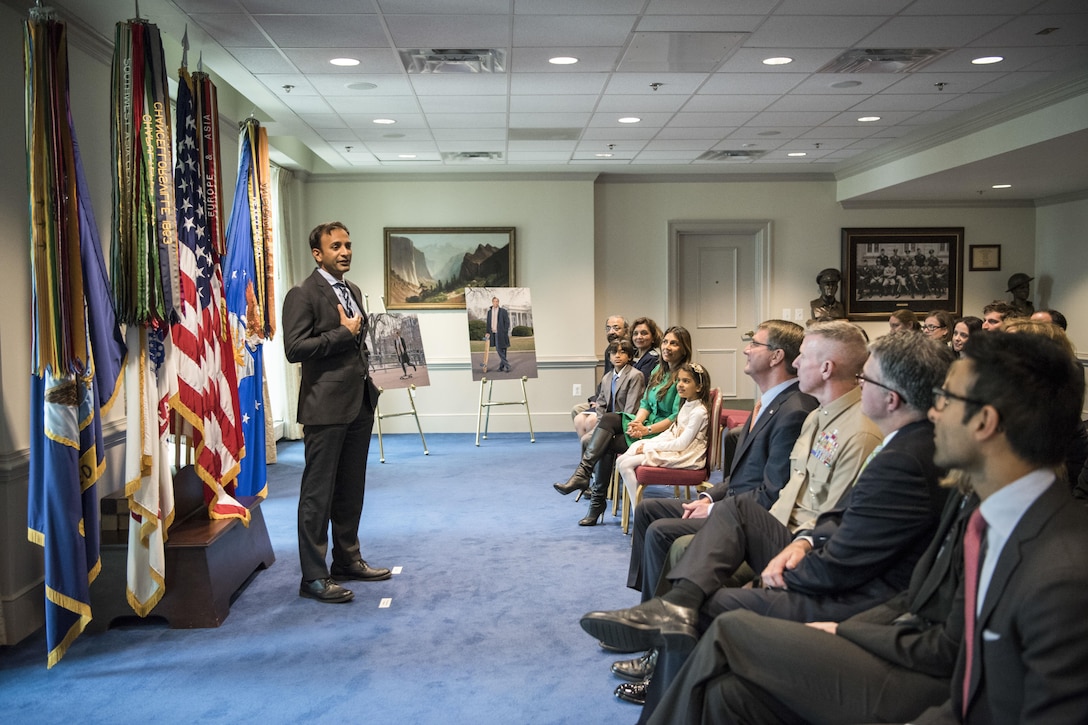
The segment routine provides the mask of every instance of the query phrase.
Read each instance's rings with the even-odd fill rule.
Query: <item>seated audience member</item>
[[[952,339],[954,322],[951,313],[943,310],[934,310],[927,315],[922,326],[922,331],[929,337],[945,344],[950,344]]]
[[[645,378],[629,363],[634,354],[634,347],[630,340],[618,339],[610,344],[606,352],[612,364],[612,370],[604,374],[597,388],[596,396],[589,401],[589,409],[575,418],[575,430],[583,444],[588,442],[588,436],[596,426],[601,415],[610,412],[622,412],[635,413],[645,388]]]
[[[1016,311],[1012,306],[1005,302],[996,300],[983,308],[983,316],[982,329],[985,331],[1001,330],[1006,319],[1010,319],[1017,316]]]
[[[710,395],[710,376],[701,364],[689,363],[681,367],[677,380],[677,395],[683,401],[675,421],[669,429],[649,440],[635,442],[615,461],[630,501],[635,502],[638,484],[636,469],[640,466],[693,470],[705,468],[707,455],[707,441]]]
[[[625,318],[617,315],[607,317],[605,323],[606,339],[608,345],[619,339],[625,339],[629,337],[629,329]],[[578,404],[573,407],[571,411],[572,420],[575,420],[579,414],[586,412],[589,408],[589,402],[593,400],[590,398],[587,402]],[[612,364],[608,351],[607,346],[604,355],[604,373],[611,372]]]
[[[911,331],[921,331],[921,326],[914,312],[908,309],[899,309],[892,313],[889,319],[890,332],[894,332],[906,330]]]
[[[955,363],[931,414],[936,430],[938,464],[963,469],[982,501],[965,538],[964,637],[952,682],[950,701],[912,721],[920,725],[942,722],[991,723],[1082,723],[1088,711],[1088,587],[1088,512],[1072,499],[1066,487],[1055,482],[1054,468],[1060,465],[1081,416],[1085,387],[1083,368],[1060,345],[1034,335],[980,335],[966,346],[966,359]]]
[[[631,327],[631,340],[636,349],[631,362],[633,366],[643,374],[647,384],[660,359],[660,349],[662,334],[659,327],[651,318],[641,317],[635,320]]]
[[[662,361],[656,369],[634,415],[625,412],[604,414],[586,444],[578,467],[565,483],[555,483],[553,487],[562,494],[566,495],[576,490],[591,490],[590,512],[578,523],[583,526],[594,526],[606,508],[606,495],[615,455],[625,452],[634,441],[652,438],[668,429],[676,419],[680,406],[680,399],[677,394],[676,381],[680,368],[691,360],[691,338],[685,327],[673,326],[665,334],[661,349]]]
[[[635,509],[632,546],[627,586],[642,591],[644,601],[654,595],[666,555],[673,540],[680,536],[693,533],[704,524],[711,504],[733,495],[755,495],[764,508],[770,508],[790,476],[790,455],[807,415],[818,405],[814,397],[800,391],[794,361],[798,356],[805,331],[796,323],[780,320],[769,320],[760,324],[744,349],[745,361],[744,373],[755,382],[761,394],[747,425],[742,427],[727,478],[687,505],[676,498],[652,498],[643,500]]]
[[[1060,327],[1063,331],[1067,329],[1067,321],[1065,316],[1057,310],[1053,309],[1036,310],[1029,319],[1054,323]]]
[[[971,335],[982,330],[982,319],[971,316],[967,316],[956,320],[954,325],[951,345],[953,350],[957,355],[962,357],[963,346]]]
[[[899,332],[874,341],[862,375],[861,408],[885,436],[885,445],[860,472],[855,486],[843,497],[816,495],[835,503],[810,526],[795,533],[746,497],[736,497],[715,506],[708,520],[668,576],[674,587],[666,594],[630,609],[586,614],[581,626],[612,646],[665,646],[654,672],[660,672],[662,658],[678,662],[695,641],[699,627],[721,611],[751,609],[789,620],[842,619],[884,600],[905,588],[911,570],[932,536],[945,496],[937,487],[938,471],[932,464],[933,429],[925,418],[934,384],[941,381],[953,354],[947,347],[919,336]],[[761,577],[763,589],[722,588],[741,562],[747,562]],[[803,386],[810,365],[820,371],[828,366],[817,359],[808,361],[806,336],[798,366]],[[813,495],[811,489],[795,497],[799,503]]]
[[[1069,484],[1075,497],[1079,499],[1088,498],[1088,489],[1081,489],[1078,479],[1080,473],[1088,462],[1088,422],[1081,420],[1077,427],[1063,466],[1057,471],[1059,479]],[[1015,318],[1005,323],[1005,332],[1040,335],[1055,341],[1072,357],[1076,358],[1076,351],[1071,341],[1062,329],[1054,323],[1025,318]]]
[[[966,525],[979,500],[958,470],[941,483],[957,488],[948,498],[936,534],[913,570],[907,591],[842,622],[786,622],[747,611],[726,612],[715,619],[648,720],[653,724],[741,723],[750,724],[907,722],[929,707],[942,704],[949,697],[949,684],[962,638],[962,600],[955,599],[962,581],[963,559],[962,542]]]

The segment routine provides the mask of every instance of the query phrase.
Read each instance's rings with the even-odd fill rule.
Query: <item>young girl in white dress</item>
[[[617,458],[616,463],[621,477],[633,506],[638,483],[634,470],[641,465],[667,468],[696,470],[704,467],[706,463],[710,392],[711,388],[709,375],[703,366],[697,363],[687,363],[680,368],[676,385],[678,396],[684,401],[674,423],[665,431],[653,438],[632,444],[628,450]]]

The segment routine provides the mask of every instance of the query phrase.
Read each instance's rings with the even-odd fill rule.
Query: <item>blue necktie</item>
[[[339,282],[334,285],[339,292],[343,302],[343,306],[347,317],[352,318],[355,314],[349,289],[344,282]]]
[[[619,374],[615,372],[612,379],[611,388],[611,396],[609,404],[609,412],[614,412],[616,403],[615,399]]]

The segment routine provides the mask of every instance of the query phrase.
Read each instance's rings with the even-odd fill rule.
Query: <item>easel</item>
[[[526,386],[527,376],[521,376],[522,400],[510,401],[492,401],[492,391],[494,380],[489,380],[485,376],[481,380],[480,404],[478,415],[476,434],[476,446],[479,447],[481,438],[480,433],[481,420],[484,416],[485,408],[488,412],[484,424],[483,440],[486,440],[489,424],[490,410],[491,406],[515,405],[524,405],[529,425],[530,435],[530,441],[535,444],[535,438],[527,399]],[[484,392],[487,387],[487,401],[484,400]]]
[[[414,419],[422,441],[424,455],[430,455],[422,430],[414,400],[413,392],[417,387],[411,383],[406,389],[411,409],[406,411],[384,414],[380,412],[380,395],[379,401],[375,408],[375,417],[379,442],[380,462],[385,464],[383,436],[381,426],[382,419],[411,415]],[[369,295],[364,293],[364,301],[366,309],[366,314],[369,314]],[[385,388],[378,388],[381,394],[385,393]],[[385,306],[384,295],[382,301],[383,309]]]
[[[419,420],[414,400],[413,391],[417,388],[413,383],[405,389],[408,395],[411,409],[406,411],[384,414],[380,412],[380,397],[378,404],[375,409],[381,463],[385,462],[383,439],[382,435],[381,422],[383,418],[390,418],[411,415],[414,419],[422,441],[424,455],[430,455],[426,442]],[[383,394],[385,393],[384,387],[378,390]]]

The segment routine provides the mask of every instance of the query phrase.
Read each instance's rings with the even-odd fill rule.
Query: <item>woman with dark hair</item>
[[[661,346],[661,361],[655,369],[635,415],[611,413],[603,415],[585,447],[581,460],[576,470],[566,483],[556,483],[553,488],[565,495],[577,490],[591,489],[590,511],[578,523],[583,526],[593,526],[606,509],[606,495],[614,461],[614,455],[624,453],[633,441],[651,438],[669,429],[676,419],[681,402],[676,389],[676,383],[680,369],[691,360],[692,352],[690,333],[683,327],[673,326],[666,331]],[[594,467],[600,464],[592,489],[590,484]]]
[[[630,364],[636,369],[642,372],[648,383],[651,376],[659,361],[660,354],[659,350],[662,339],[662,334],[659,327],[651,318],[641,317],[635,320],[631,327],[631,341],[635,347],[636,353]]]
[[[903,330],[920,331],[921,327],[915,313],[908,309],[898,309],[890,315],[889,324],[891,332]]]
[[[952,349],[959,357],[963,357],[963,348],[969,337],[973,334],[982,330],[982,319],[972,316],[966,316],[955,321],[953,328],[953,334],[951,344]]]
[[[929,337],[937,340],[947,345],[951,343],[954,322],[951,313],[943,310],[934,310],[927,315],[921,330]]]

